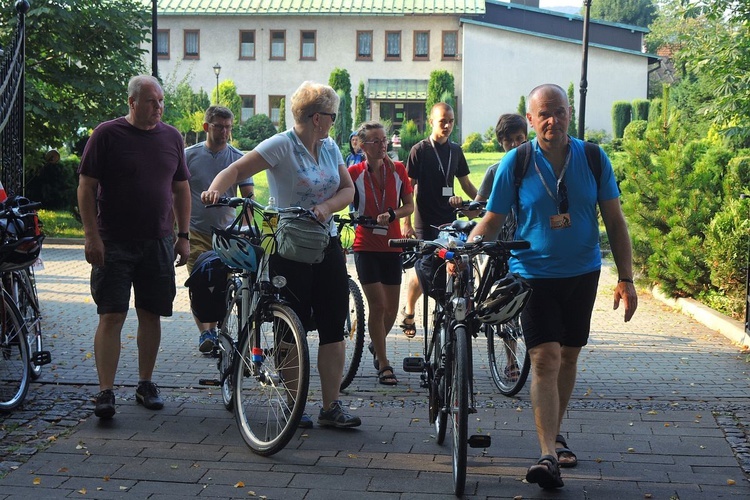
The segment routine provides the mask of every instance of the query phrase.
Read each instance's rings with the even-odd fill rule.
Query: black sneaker
[[[331,426],[339,428],[345,428],[356,427],[362,424],[359,417],[351,415],[342,405],[342,401],[336,400],[331,403],[329,410],[321,409],[318,418],[318,424],[321,426]]]
[[[115,398],[113,390],[109,389],[100,392],[95,399],[95,408],[94,413],[96,417],[104,419],[110,419],[116,414],[115,403]]]
[[[152,410],[159,410],[163,408],[164,404],[162,399],[159,395],[160,391],[155,383],[149,382],[140,382],[136,390],[136,399],[137,403],[141,404],[146,408]]]

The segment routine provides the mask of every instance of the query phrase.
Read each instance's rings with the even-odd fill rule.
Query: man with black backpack
[[[597,207],[601,211],[619,278],[614,294],[614,309],[623,300],[625,307],[624,319],[629,322],[637,307],[637,296],[633,283],[631,242],[619,200],[619,193],[611,164],[605,154],[599,149],[600,170],[598,174],[587,159],[585,143],[566,134],[572,112],[564,89],[554,84],[544,84],[532,90],[527,100],[528,106],[527,118],[537,135],[528,148],[519,147],[506,154],[500,164],[485,215],[470,236],[469,241],[478,235],[487,240],[496,238],[508,213],[515,207],[517,211],[517,238],[531,242],[531,249],[518,251],[510,263],[511,269],[528,280],[534,290],[521,318],[532,369],[531,399],[542,457],[528,469],[526,480],[546,489],[564,486],[559,467],[574,467],[578,460],[559,431],[575,384],[578,355],[588,339],[601,266]],[[525,149],[530,153],[528,161],[518,162],[516,157]],[[518,163],[529,165],[525,170],[517,168]]]

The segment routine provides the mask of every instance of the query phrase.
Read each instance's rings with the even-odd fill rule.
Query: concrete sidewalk
[[[118,371],[117,416],[111,421],[97,420],[87,399],[98,391],[93,355],[93,333],[97,319],[88,286],[88,272],[81,246],[46,245],[44,252],[45,269],[37,274],[45,316],[45,337],[54,359],[38,383],[33,384],[23,410],[0,418],[1,456],[0,472],[11,470],[0,482],[0,498],[122,497],[149,498],[215,497],[220,498],[452,498],[450,445],[437,446],[427,418],[426,391],[420,387],[418,374],[403,373],[397,365],[398,387],[378,386],[370,356],[365,354],[356,380],[342,398],[363,421],[362,427],[346,431],[316,428],[298,433],[285,450],[268,459],[254,455],[243,443],[231,413],[225,411],[217,392],[197,385],[199,378],[214,377],[214,361],[197,353],[197,331],[190,316],[186,289],[179,287],[174,317],[166,319],[155,381],[160,385],[167,407],[155,413],[135,404],[134,387],[137,381],[134,312],[123,330],[123,351]],[[739,349],[723,336],[645,295],[633,320],[624,324],[621,311],[612,311],[611,292],[615,279],[605,268],[595,309],[591,342],[582,353],[579,377],[563,432],[580,460],[578,468],[562,470],[566,487],[550,493],[522,481],[526,470],[539,456],[527,385],[516,398],[505,398],[496,391],[487,370],[486,346],[475,339],[475,387],[479,413],[470,417],[470,433],[489,433],[494,441],[488,450],[470,449],[466,494],[467,498],[666,499],[750,498],[749,389],[748,363]],[[389,337],[390,356],[396,365],[402,357],[422,353],[421,333],[411,341],[395,329]],[[309,409],[314,415],[320,407],[319,380],[312,375]],[[21,431],[34,436],[16,450],[5,448]],[[315,360],[317,341],[311,338],[311,360]],[[184,267],[178,271],[178,285],[186,279]]]

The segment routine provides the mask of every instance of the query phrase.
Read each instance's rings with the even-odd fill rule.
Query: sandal
[[[556,442],[562,445],[562,447],[556,447],[555,451],[557,456],[558,460],[559,467],[564,468],[571,468],[576,466],[578,462],[577,458],[574,452],[569,449],[565,439],[562,435],[557,435]],[[561,459],[565,459],[568,461],[561,461]]]
[[[378,371],[378,380],[380,384],[388,386],[394,386],[398,384],[398,381],[395,375],[394,369],[390,366],[386,366]],[[391,373],[384,373],[389,372]]]
[[[509,365],[504,368],[504,374],[507,379],[512,382],[517,382],[520,377],[520,371],[518,365],[514,363]]]
[[[372,342],[370,342],[368,346],[368,351],[372,354],[373,358],[373,365],[376,370],[379,370],[379,362],[376,356],[374,346]]]
[[[526,481],[529,483],[537,483],[541,488],[546,489],[558,488],[564,486],[560,473],[559,466],[556,458],[551,455],[544,455],[538,460],[537,464],[531,466],[526,473]]]
[[[408,338],[414,338],[416,334],[415,315],[413,314],[407,314],[403,308],[402,311],[402,321],[400,325],[398,325],[402,328],[404,335]],[[408,319],[410,322],[406,323]]]

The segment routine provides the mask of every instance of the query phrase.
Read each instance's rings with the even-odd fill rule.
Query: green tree
[[[238,128],[235,135],[240,149],[248,151],[253,149],[262,141],[276,134],[277,130],[268,116],[264,114],[256,114],[249,119]]]
[[[526,98],[524,95],[520,95],[519,103],[517,109],[518,114],[523,115],[521,116],[526,116]]]
[[[645,27],[649,26],[656,16],[657,10],[653,0],[597,0],[592,2],[590,12],[591,19],[599,19],[619,23]]]
[[[150,31],[150,11],[144,3],[130,0],[34,0],[26,17],[26,138],[27,166],[42,162],[39,152],[48,147],[59,147],[75,138],[79,127],[92,128],[99,123],[127,113],[127,83],[132,76],[145,72],[142,44],[148,40]],[[5,8],[0,15],[0,44],[7,47],[9,38],[17,23],[15,9]]]
[[[283,131],[287,130],[286,124],[285,113],[286,115],[285,104],[285,98],[280,99],[279,116],[279,123],[278,130]]]
[[[435,70],[431,72],[428,84],[426,104],[426,116],[429,116],[434,105],[439,102],[445,102],[446,96],[449,96],[451,101],[455,95],[455,84],[453,75],[445,70]]]
[[[571,82],[567,90],[567,94],[569,102],[571,109],[571,118],[568,129],[568,134],[572,137],[578,137],[578,129],[576,120],[575,99],[575,88],[573,83]]]
[[[362,123],[366,121],[366,117],[367,105],[364,87],[364,83],[361,81],[359,82],[357,98],[355,109],[355,117],[354,126],[357,127]]]
[[[231,110],[235,117],[241,117],[242,100],[237,91],[236,84],[231,80],[224,80],[219,85],[219,105],[227,107]]]
[[[347,142],[352,126],[352,111],[351,82],[349,72],[345,69],[339,68],[335,68],[330,75],[328,84],[339,93],[340,98],[343,102],[339,106],[337,125],[334,129],[337,132],[334,138],[338,145],[340,146]]]

